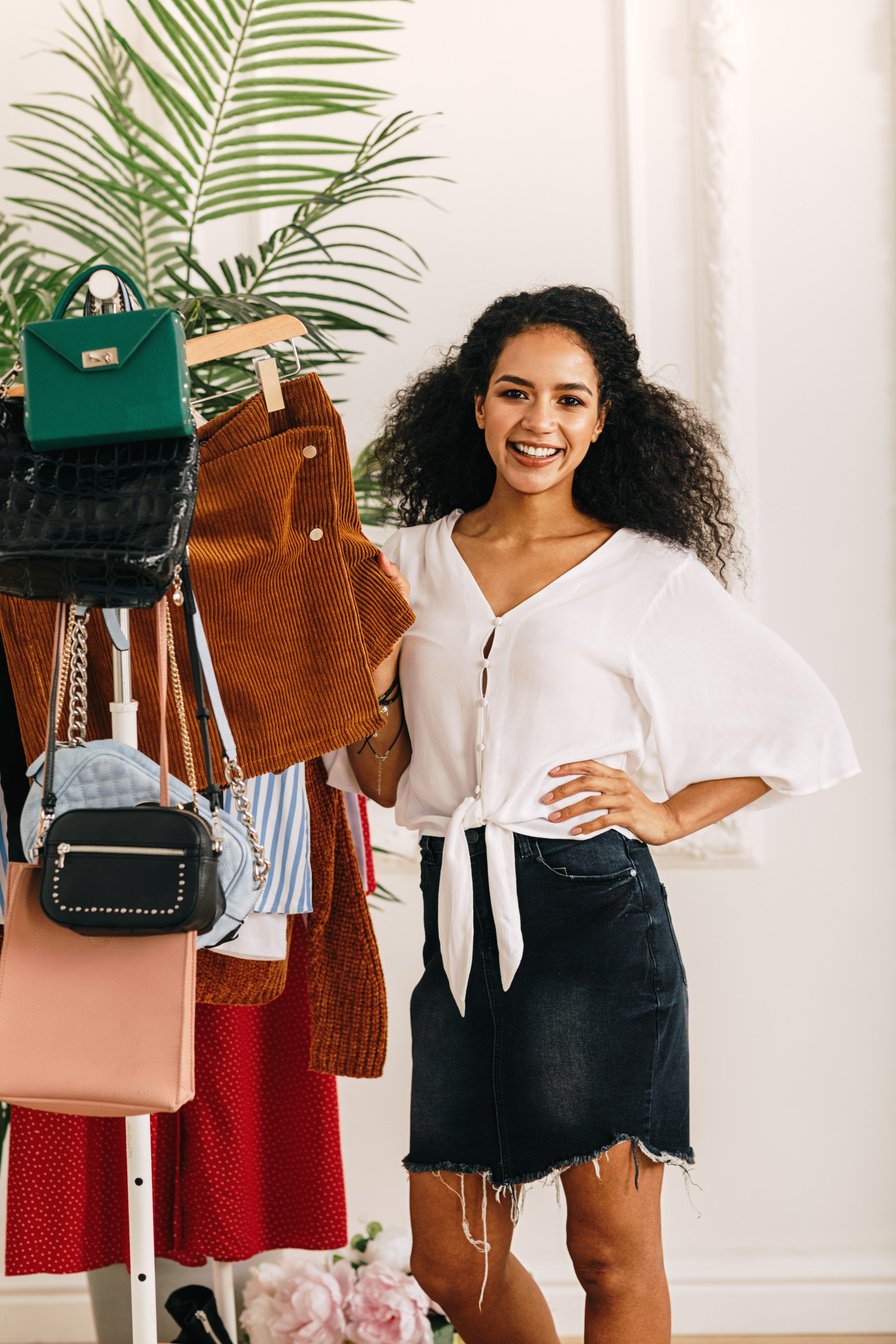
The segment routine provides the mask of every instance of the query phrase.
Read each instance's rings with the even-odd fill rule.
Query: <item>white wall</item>
[[[552,4],[427,0],[407,9],[399,63],[380,69],[400,108],[444,113],[420,137],[456,184],[432,188],[445,209],[402,205],[389,223],[422,248],[430,267],[422,283],[405,291],[412,318],[391,345],[373,343],[337,387],[355,451],[369,439],[392,389],[463,333],[481,306],[504,290],[554,281],[580,281],[609,289],[633,310],[647,368],[705,401],[712,397],[713,341],[725,340],[734,445],[749,498],[759,613],[812,663],[839,697],[855,739],[864,774],[828,793],[768,812],[753,867],[667,867],[665,874],[689,975],[696,1217],[676,1171],[666,1173],[665,1237],[678,1331],[896,1331],[894,1084],[893,593],[893,37],[887,0],[623,0],[557,0]],[[417,973],[421,935],[415,873],[391,861],[382,877],[405,901],[376,915],[390,992],[391,1038],[385,1079],[340,1085],[351,1218],[405,1222],[404,1156],[409,1066],[406,1004]],[[733,10],[741,25],[733,111],[715,141],[698,133],[694,46]],[[577,1329],[581,1300],[563,1256],[562,1215],[549,1196],[534,1193],[518,1233],[520,1254],[548,1286],[566,1332]],[[699,188],[708,155],[718,155],[740,205],[724,224],[733,239],[733,279],[720,278],[727,313],[715,335],[708,320],[706,206]],[[0,58],[0,85],[15,97],[44,86],[40,68],[17,60],[56,20],[57,4],[33,0],[29,23],[7,32]]]

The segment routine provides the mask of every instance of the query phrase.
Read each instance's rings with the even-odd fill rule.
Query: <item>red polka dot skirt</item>
[[[308,1071],[309,1029],[305,920],[295,917],[285,993],[268,1005],[253,1007],[196,1005],[196,1098],[176,1113],[152,1117],[156,1254],[189,1265],[201,1265],[207,1257],[233,1262],[276,1248],[336,1249],[348,1239],[335,1078]],[[13,1108],[10,1135],[6,1268],[8,1275],[78,1272],[128,1260],[125,1121],[75,1117]]]

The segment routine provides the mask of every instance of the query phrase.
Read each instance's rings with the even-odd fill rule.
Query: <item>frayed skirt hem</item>
[[[568,1169],[591,1162],[597,1164],[600,1158],[620,1142],[631,1142],[635,1168],[634,1181],[637,1189],[639,1176],[638,1149],[652,1160],[679,1167],[686,1181],[690,1181],[690,1174],[695,1165],[693,1149],[678,1153],[666,1152],[636,1136],[620,1133],[612,1141],[586,1154],[563,1159],[542,1170],[497,1180],[491,1167],[445,1161],[440,1163],[416,1163],[407,1158],[403,1159],[403,1166],[410,1173],[419,1174],[445,1172],[464,1175],[479,1175],[484,1177],[500,1197],[502,1193],[516,1187],[542,1182],[552,1183]],[[595,1166],[598,1177],[601,1171]]]

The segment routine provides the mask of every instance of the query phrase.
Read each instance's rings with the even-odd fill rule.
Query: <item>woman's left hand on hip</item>
[[[542,802],[554,804],[555,808],[547,819],[559,825],[571,820],[576,821],[570,834],[583,835],[599,831],[615,825],[624,827],[646,844],[660,845],[676,838],[675,818],[666,804],[649,799],[634,783],[625,771],[609,767],[591,759],[557,765],[549,773],[556,777],[570,776],[566,783],[560,783],[542,797]],[[558,806],[565,797],[585,794],[567,806]],[[588,815],[597,811],[606,812],[602,816],[588,820]]]

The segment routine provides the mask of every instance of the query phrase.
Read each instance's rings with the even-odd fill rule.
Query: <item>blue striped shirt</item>
[[[259,776],[245,781],[249,804],[258,834],[271,867],[267,882],[255,909],[258,913],[308,913],[312,908],[309,826],[309,812],[305,787],[305,767],[301,762],[280,773]],[[232,794],[227,792],[224,799],[224,811],[237,820],[237,810]]]

